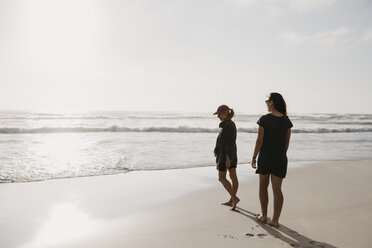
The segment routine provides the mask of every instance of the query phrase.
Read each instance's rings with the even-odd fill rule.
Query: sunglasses
[[[272,100],[269,99],[264,101],[266,102],[264,103],[268,103]]]

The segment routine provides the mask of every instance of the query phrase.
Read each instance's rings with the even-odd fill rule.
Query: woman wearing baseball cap
[[[235,209],[237,204],[241,200],[236,196],[238,189],[238,180],[236,172],[237,163],[236,128],[235,123],[231,120],[234,115],[234,110],[229,108],[227,105],[220,105],[214,115],[217,115],[221,122],[219,125],[220,129],[219,135],[218,135],[214,152],[216,159],[217,168],[219,172],[218,176],[220,181],[230,196],[230,200],[221,205],[231,206],[233,211]],[[226,173],[228,169],[231,181],[231,184],[226,178]]]

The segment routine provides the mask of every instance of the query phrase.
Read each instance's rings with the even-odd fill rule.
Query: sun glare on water
[[[28,147],[28,152],[32,157],[37,159],[37,166],[40,167],[39,174],[43,171],[48,175],[54,175],[54,177],[65,177],[73,174],[77,174],[82,169],[81,166],[85,164],[89,164],[88,157],[83,155],[89,147],[89,143],[85,142],[85,134],[79,133],[55,133],[51,134],[38,134],[36,142]]]

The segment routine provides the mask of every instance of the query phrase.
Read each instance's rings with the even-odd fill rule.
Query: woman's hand
[[[256,169],[257,168],[256,163],[256,158],[253,157],[251,163],[252,168]]]
[[[252,158],[251,164],[252,168],[256,169],[257,168],[256,163],[256,158],[260,151],[263,144],[264,130],[265,129],[261,126],[259,126],[258,133],[258,134],[254,151]]]

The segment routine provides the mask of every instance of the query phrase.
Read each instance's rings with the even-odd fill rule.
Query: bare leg
[[[237,198],[234,192],[233,191],[232,185],[230,183],[226,178],[226,170],[225,172],[219,171],[219,180],[222,184],[228,193],[229,193],[233,203],[235,198],[235,201],[238,201],[236,200]]]
[[[257,216],[257,219],[260,221],[265,222],[267,221],[267,217],[268,201],[269,201],[268,194],[268,187],[270,180],[270,175],[261,175],[260,173],[259,178],[259,197],[261,205],[261,215]]]
[[[230,195],[232,197],[234,195],[232,189],[232,187],[230,183],[226,178],[226,170],[225,172],[221,171],[219,171],[219,180],[222,184],[226,190]]]
[[[284,200],[284,199],[281,188],[283,179],[274,175],[271,175],[271,179],[273,192],[274,198],[274,212],[272,220],[272,225],[275,227],[279,227],[279,218],[281,213]]]
[[[236,195],[238,190],[239,184],[236,171],[236,168],[230,168],[229,171],[229,175],[232,182],[232,188],[234,195]]]
[[[233,206],[233,202],[231,194],[230,193],[230,197],[229,201],[222,203],[220,204],[228,206]],[[234,188],[233,186],[235,185],[231,185],[232,193],[234,193]],[[225,176],[226,179],[226,171],[224,176]],[[230,174],[230,169],[229,172]],[[231,176],[230,177],[231,179]],[[235,193],[236,195],[236,192]]]
[[[236,198],[231,198],[230,200],[232,203],[232,210],[234,210],[235,209],[237,204],[240,200],[236,195],[238,190],[239,184],[236,171],[236,168],[230,168],[229,171],[229,175],[232,182],[232,191]]]

